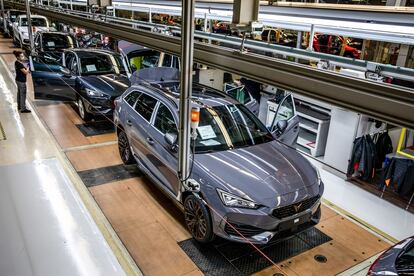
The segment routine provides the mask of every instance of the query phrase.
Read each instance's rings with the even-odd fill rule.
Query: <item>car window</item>
[[[77,59],[73,54],[73,58],[70,61],[69,67],[68,67],[71,71],[73,74],[77,74],[78,72],[78,64]]]
[[[69,48],[73,48],[74,46],[74,41],[71,36],[66,35],[62,34],[58,34],[44,33],[42,38],[43,44],[43,48],[46,50],[62,49]]]
[[[294,116],[294,104],[291,96],[290,95],[286,97],[286,98],[281,104],[278,108],[277,114],[275,120],[275,122],[277,122],[281,120],[288,120]]]
[[[274,139],[265,126],[259,121],[257,117],[250,112],[244,105],[240,104],[232,105],[226,105],[202,108],[200,111],[200,121],[197,130],[197,137],[195,141],[195,147],[196,153],[203,153],[213,151],[219,151],[255,145],[275,140]]]
[[[141,116],[149,122],[151,118],[153,111],[157,102],[158,101],[154,98],[148,95],[144,94],[142,94],[136,104],[135,109]]]
[[[47,21],[43,18],[31,18],[31,23],[33,27],[47,27]],[[22,18],[21,21],[21,26],[28,26],[28,22],[27,18]]]
[[[235,87],[228,90],[227,93],[233,98],[239,101],[240,103],[245,104],[249,103],[251,99],[250,96],[250,95],[246,90],[244,86],[239,86],[241,87]]]
[[[142,93],[137,91],[132,91],[132,92],[128,94],[125,98],[125,100],[132,108],[139,97]]]
[[[160,132],[164,134],[169,133],[178,134],[177,128],[175,123],[174,118],[171,112],[164,104],[160,103],[158,110],[157,109],[157,114],[155,118],[154,127],[158,129]]]
[[[65,65],[68,69],[69,68],[71,61],[71,60],[74,56],[74,54],[69,52],[65,53]]]
[[[414,242],[411,242],[411,244],[404,253],[400,254],[397,259],[395,265],[398,273],[399,272],[413,270],[414,268]]]
[[[95,53],[89,55],[81,56],[80,59],[81,71],[82,75],[105,74],[116,73],[116,69],[120,69],[119,64],[115,58],[107,54],[101,54]]]

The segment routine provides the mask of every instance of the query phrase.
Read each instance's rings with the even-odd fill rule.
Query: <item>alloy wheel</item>
[[[84,118],[85,120],[85,110],[82,99],[79,96],[78,101],[78,106],[79,114],[83,120]]]
[[[187,226],[194,238],[198,240],[204,240],[207,234],[207,221],[199,201],[194,198],[189,198],[191,199],[186,200],[185,205],[186,203],[185,214],[185,218]]]
[[[118,146],[119,152],[121,159],[125,165],[132,164],[134,163],[134,161],[126,133],[124,131],[120,131],[120,132],[118,135]]]

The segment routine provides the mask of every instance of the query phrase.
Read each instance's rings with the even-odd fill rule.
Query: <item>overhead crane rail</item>
[[[317,69],[287,61],[251,53],[245,53],[231,49],[210,44],[195,42],[194,47],[194,61],[229,72],[241,75],[262,83],[272,85],[357,112],[397,125],[414,129],[414,90],[345,76],[332,72]],[[85,28],[109,35],[117,39],[124,40],[178,56],[180,55],[180,38],[164,35],[109,22],[105,22],[70,14],[57,9],[46,8],[33,5],[31,9],[33,13],[41,14],[51,19]],[[22,9],[24,5],[13,1],[5,0],[7,5]]]
[[[341,35],[349,37],[382,41],[394,43],[409,44],[414,45],[414,8],[383,10],[378,9],[373,11],[361,10],[354,11],[330,8],[283,7],[284,6],[261,6],[259,13],[259,20],[267,26],[284,29],[309,32],[313,26],[315,32],[320,33],[337,35]],[[151,13],[156,13],[180,16],[181,12],[180,2],[174,1],[120,0],[112,2],[113,7],[118,10],[124,10]],[[232,5],[224,3],[203,3],[196,2],[195,17],[230,22],[232,19]],[[76,3],[80,5],[85,5],[87,0],[57,1],[63,4]]]

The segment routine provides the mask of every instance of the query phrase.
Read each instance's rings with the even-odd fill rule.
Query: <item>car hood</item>
[[[195,159],[197,164],[197,168],[203,171],[201,175],[208,175],[210,178],[209,185],[222,189],[231,193],[257,202],[261,204],[272,206],[281,206],[293,203],[308,197],[317,195],[319,191],[318,177],[316,172],[312,165],[302,156],[294,150],[276,141],[233,150],[210,153],[196,155]]]
[[[82,76],[81,78],[85,85],[92,89],[102,92],[112,97],[117,97],[121,95],[130,85],[128,77],[123,75],[109,74],[104,75],[98,75]]]

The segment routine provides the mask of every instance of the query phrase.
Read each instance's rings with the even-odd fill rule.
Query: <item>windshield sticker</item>
[[[56,44],[52,41],[48,41],[47,44],[47,46],[52,47],[56,46],[54,45]]]
[[[197,129],[198,132],[202,140],[211,139],[211,138],[215,138],[217,137],[211,125],[208,125],[204,126],[199,126]]]
[[[95,64],[90,64],[92,65],[86,65],[86,70],[89,72],[97,71]]]
[[[214,146],[219,145],[221,144],[217,141],[213,139],[209,139],[209,140],[200,141],[200,143],[206,146]]]

